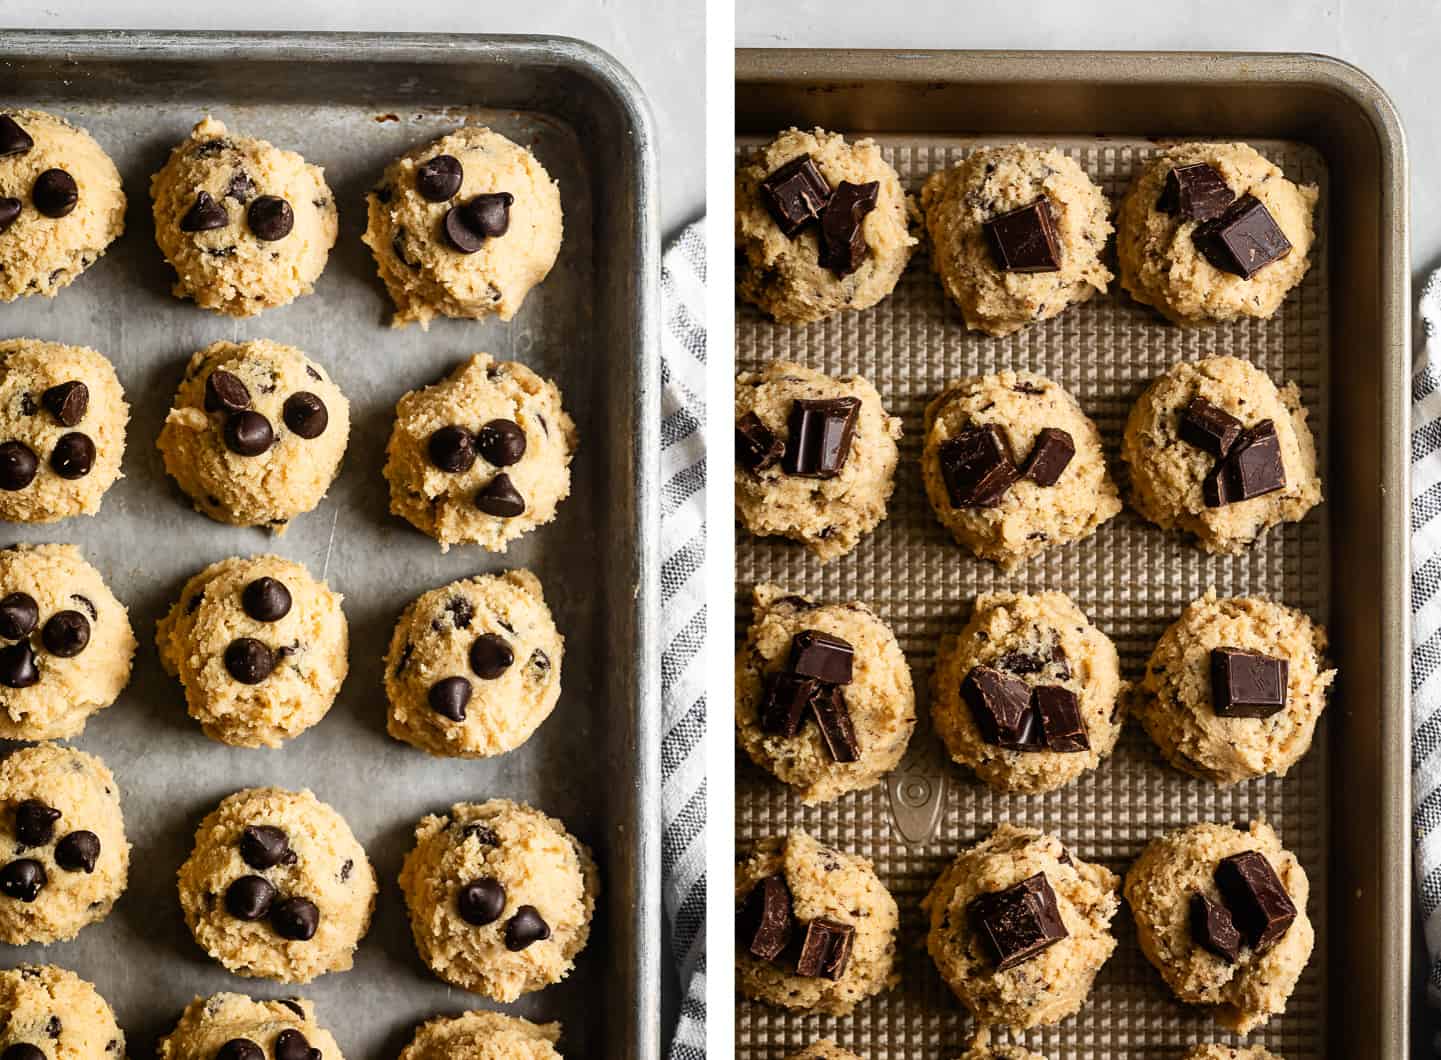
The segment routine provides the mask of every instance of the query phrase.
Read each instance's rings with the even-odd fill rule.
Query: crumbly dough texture
[[[0,1052],[20,1043],[38,1048],[53,1060],[125,1060],[127,1055],[124,1035],[110,1007],[91,983],[56,965],[26,965],[0,970],[0,1042]]]
[[[1112,641],[1096,627],[1068,596],[1054,590],[1035,595],[1007,592],[981,593],[965,627],[958,635],[942,639],[933,676],[931,716],[934,729],[954,760],[1000,791],[1039,793],[1064,787],[1100,765],[1114,748],[1123,727],[1126,684],[1121,678],[1118,653]],[[1037,672],[1011,674],[1031,686],[1063,686],[1076,694],[1090,745],[1090,750],[1071,752],[1009,750],[986,742],[960,689],[973,667],[985,665],[1008,672],[1006,657],[1012,654],[1043,660],[1046,665]],[[1065,655],[1064,667],[1051,656],[1057,646]]]
[[[517,313],[530,290],[545,279],[557,259],[564,232],[560,188],[532,152],[486,127],[464,126],[438,140],[408,152],[387,167],[378,186],[368,193],[368,225],[362,240],[371,248],[380,275],[394,304],[393,327],[418,321],[424,329],[435,316],[480,319],[493,314],[507,322]],[[441,229],[448,210],[480,194],[511,193],[508,230],[502,236],[485,239],[477,253],[463,254],[448,242]],[[460,161],[464,175],[458,192],[445,202],[430,202],[416,190],[416,170],[437,155],[449,155]]]
[[[29,638],[40,680],[27,688],[0,688],[0,739],[34,741],[78,736],[90,715],[112,704],[129,681],[136,643],[127,610],[112,594],[100,574],[74,546],[57,544],[17,544],[0,551],[0,597],[16,592],[28,593],[38,604],[38,621]],[[41,636],[45,623],[60,611],[79,611],[90,622],[89,643],[78,655],[58,657],[46,649]]]
[[[476,1010],[453,1017],[438,1017],[423,1024],[401,1054],[399,1060],[557,1060],[561,1055],[556,1046],[561,1034],[561,1025],[557,1023],[538,1024],[524,1019],[493,1012]]]
[[[388,728],[389,734],[435,756],[481,758],[502,754],[521,745],[552,712],[560,695],[564,642],[546,605],[540,580],[527,569],[465,578],[425,593],[406,607],[395,627],[385,664],[385,687],[390,706]],[[481,678],[472,669],[468,656],[477,638],[488,634],[504,638],[513,653],[513,663],[496,679]],[[429,691],[436,682],[455,675],[468,679],[471,689],[464,720],[458,722],[436,712],[429,704]]]
[[[1206,1043],[1193,1046],[1180,1060],[1282,1060],[1278,1056],[1259,1046],[1247,1047],[1235,1047],[1214,1043]]]
[[[274,555],[223,559],[190,577],[166,617],[157,624],[157,646],[166,672],[182,681],[189,711],[210,738],[239,747],[276,747],[322,720],[331,707],[348,672],[348,628],[340,596],[298,564]],[[230,674],[223,660],[227,647],[238,638],[255,638],[272,650],[276,664],[274,671],[258,684],[243,684]],[[284,584],[292,599],[288,614],[275,621],[259,621],[247,614],[241,600],[246,586],[264,576]]]
[[[317,506],[338,474],[350,428],[349,403],[324,368],[296,348],[260,339],[239,343],[219,341],[192,355],[157,442],[167,471],[193,502],[196,510],[220,522],[238,526],[264,526],[282,535],[291,519]],[[223,438],[224,415],[205,411],[205,381],[219,368],[239,378],[249,391],[252,409],[267,418],[276,437],[273,445],[259,456],[243,456],[231,451]],[[324,403],[329,419],[324,431],[316,438],[304,438],[287,428],[283,413],[286,400],[296,393],[312,393]]]
[[[589,849],[566,831],[563,823],[522,803],[495,798],[485,803],[456,803],[445,816],[427,815],[416,828],[416,845],[405,858],[400,877],[415,943],[423,961],[445,982],[503,1003],[565,979],[587,941],[599,886],[598,873]],[[504,907],[498,919],[481,927],[461,918],[456,895],[462,886],[482,878],[496,879],[505,889]],[[522,906],[532,906],[549,928],[549,937],[513,951],[506,945],[506,926]]]
[[[842,1047],[835,1041],[829,1038],[822,1038],[816,1040],[800,1050],[790,1054],[785,1060],[863,1060],[858,1054]]]
[[[748,153],[738,164],[736,183],[737,282],[740,295],[780,323],[800,325],[818,321],[847,310],[869,309],[892,293],[918,242],[909,230],[915,203],[904,191],[898,175],[873,140],[864,139],[848,144],[842,135],[817,128],[808,132],[791,127],[766,146]],[[842,277],[819,263],[819,227],[813,223],[791,239],[776,225],[759,187],[771,173],[803,154],[808,154],[829,185],[879,183],[877,203],[860,224],[868,252],[857,271]]]
[[[1036,830],[1001,823],[987,840],[962,851],[940,876],[921,905],[930,920],[926,946],[943,979],[978,1022],[1023,1029],[1056,1023],[1080,1011],[1096,976],[1117,945],[1109,925],[1118,907],[1118,877],[1103,866],[1084,862],[1067,851],[1059,839]],[[1040,872],[1055,892],[1059,914],[1069,934],[1027,961],[1004,971],[997,970],[993,956],[977,932],[966,909],[974,898],[1008,888]]]
[[[915,699],[909,667],[893,632],[862,602],[818,604],[769,583],[755,588],[752,625],[736,659],[736,721],[738,742],[754,762],[794,789],[805,803],[829,802],[849,792],[873,787],[901,761],[916,723]],[[845,639],[854,647],[853,681],[844,687],[845,699],[861,752],[857,762],[841,763],[834,761],[814,720],[807,720],[794,738],[763,731],[759,717],[766,675],[788,667],[793,636],[804,630],[819,630]]]
[[[13,857],[37,860],[44,868],[47,882],[33,903],[0,897],[0,940],[13,945],[72,939],[83,927],[106,918],[127,884],[130,845],[126,840],[117,784],[100,758],[53,743],[20,748],[0,762],[0,847]],[[16,835],[16,809],[22,802],[33,798],[60,812],[50,843],[28,847]],[[100,852],[92,872],[62,868],[55,860],[55,845],[70,833],[82,830],[91,832],[100,840]]]
[[[1132,709],[1169,763],[1192,775],[1226,785],[1269,774],[1283,776],[1307,753],[1337,671],[1327,667],[1327,632],[1301,611],[1258,597],[1218,598],[1213,589],[1191,604],[1160,638],[1136,687]],[[1211,699],[1210,652],[1218,647],[1234,647],[1284,659],[1289,663],[1285,708],[1267,718],[1225,717],[1216,714]]]
[[[762,839],[738,859],[735,876],[735,901],[738,908],[760,880],[781,873],[791,894],[793,915],[800,924],[822,917],[854,926],[852,951],[841,979],[801,977],[779,963],[762,961],[737,947],[736,989],[746,997],[789,1009],[838,1016],[848,1016],[860,1002],[900,983],[896,946],[898,907],[869,860],[825,846],[804,831],[794,830],[788,836]]]
[[[1112,231],[1107,198],[1076,161],[1057,150],[1015,144],[980,148],[955,167],[933,173],[924,183],[921,199],[930,246],[931,263],[947,295],[960,307],[967,328],[998,337],[1012,334],[1030,324],[1055,317],[1069,307],[1106,291],[1112,275],[1100,258]],[[1004,272],[997,264],[983,223],[1030,204],[1042,197],[1048,201],[1060,248],[1060,269],[1049,273]]]
[[[787,475],[780,462],[758,473],[737,466],[734,474],[737,520],[755,536],[784,536],[801,542],[823,562],[845,555],[886,518],[898,457],[897,441],[902,435],[901,419],[888,415],[874,386],[860,375],[833,378],[794,362],[775,361],[758,372],[740,372],[735,390],[735,420],[753,411],[782,443],[789,438],[789,418],[794,401],[854,397],[861,401],[848,458],[838,474],[828,479]]]
[[[32,149],[0,158],[0,197],[20,199],[21,214],[0,237],[0,302],[38,293],[52,298],[103,255],[110,244],[124,232],[126,200],[118,170],[108,155],[87,132],[58,116],[35,110],[4,111],[34,140]],[[50,169],[62,169],[76,181],[78,197],[73,211],[54,219],[39,212],[32,202],[32,190],[37,177]]]
[[[1131,502],[1144,517],[1164,529],[1182,531],[1208,552],[1231,554],[1242,552],[1272,526],[1300,520],[1323,499],[1315,444],[1297,386],[1291,381],[1278,388],[1266,374],[1249,362],[1235,357],[1217,357],[1179,363],[1152,382],[1130,410],[1120,453],[1130,468]],[[1275,424],[1286,480],[1284,489],[1220,507],[1206,507],[1202,483],[1215,462],[1211,454],[1180,439],[1180,415],[1195,397],[1203,398],[1240,420],[1248,428],[1268,419]]]
[[[1003,1043],[993,1043],[991,1027],[983,1024],[976,1024],[966,1050],[956,1060],[1045,1060],[1047,1059],[1018,1045]]]
[[[179,892],[183,915],[198,944],[233,974],[303,984],[324,973],[349,970],[355,948],[368,929],[377,891],[376,877],[367,856],[341,815],[307,790],[293,792],[275,788],[250,788],[231,794],[201,822],[191,855],[179,870]],[[308,899],[319,908],[319,928],[310,940],[289,940],[277,934],[267,918],[246,922],[229,914],[224,898],[230,885],[241,876],[260,875],[276,889],[277,901],[293,897]],[[284,832],[295,858],[261,871],[243,861],[239,842],[246,826],[271,826]]]
[[[491,552],[505,552],[510,542],[555,518],[557,507],[571,493],[570,465],[579,442],[575,424],[563,406],[559,387],[519,362],[500,362],[481,352],[466,360],[440,382],[406,393],[397,404],[384,472],[390,487],[390,510],[438,541],[445,552],[454,544],[477,544]],[[524,454],[517,463],[498,468],[477,452],[474,465],[466,472],[448,472],[432,464],[428,454],[429,439],[437,429],[456,425],[475,432],[495,418],[509,420],[522,428],[526,441]],[[525,510],[517,517],[487,515],[475,505],[476,493],[503,472],[525,501]]]
[[[0,341],[0,440],[22,442],[36,455],[39,468],[31,484],[17,491],[0,491],[0,518],[7,522],[46,523],[75,515],[94,515],[99,511],[104,493],[120,478],[129,408],[112,363],[93,349],[27,338]],[[51,458],[61,438],[73,432],[84,434],[94,445],[95,455],[91,471],[77,479],[62,478],[52,467]],[[84,383],[89,395],[85,416],[73,425],[62,424],[40,399],[51,388],[74,382]]]
[[[156,243],[178,276],[172,290],[177,298],[189,298],[202,308],[233,317],[248,317],[310,293],[325,266],[338,232],[337,206],[321,167],[308,163],[296,152],[280,149],[265,141],[230,133],[222,122],[207,116],[173,149],[166,163],[151,179]],[[280,240],[264,241],[253,232],[246,217],[250,204],[260,196],[280,197],[290,204],[294,228]],[[229,218],[223,227],[197,232],[182,231],[180,225],[203,191]]]
[[[317,1024],[313,1003],[306,999],[258,1000],[236,993],[224,992],[205,998],[195,998],[186,1008],[176,1027],[157,1044],[157,1060],[213,1060],[228,1041],[244,1038],[262,1049],[266,1057],[276,1056],[276,1041],[287,1031],[298,1031],[323,1060],[343,1060],[339,1045],[329,1031]]]
[[[1274,830],[1265,821],[1253,821],[1247,827],[1202,823],[1152,839],[1126,875],[1125,897],[1134,917],[1141,949],[1180,1001],[1209,1007],[1217,1023],[1242,1036],[1265,1024],[1274,1015],[1282,1013],[1312,951],[1315,933],[1306,912],[1309,889],[1307,875],[1293,854],[1283,848]],[[1188,919],[1191,896],[1199,891],[1218,903],[1221,895],[1212,878],[1217,864],[1226,857],[1248,851],[1258,851],[1269,861],[1297,909],[1296,919],[1276,944],[1259,955],[1243,943],[1238,963],[1232,964],[1202,948],[1193,938]]]
[[[1036,373],[1005,371],[991,376],[965,378],[950,384],[927,406],[921,464],[924,484],[933,511],[957,542],[975,554],[1009,570],[1048,549],[1089,537],[1099,526],[1119,513],[1123,504],[1105,463],[1100,432],[1072,395],[1054,382]],[[1022,466],[1042,429],[1057,428],[1069,433],[1076,453],[1055,484],[1043,487],[1024,477],[1012,485],[994,508],[952,508],[940,468],[940,446],[966,429],[993,424],[1003,429],[1009,439],[1015,461]]]
[[[1313,216],[1319,193],[1316,185],[1298,185],[1286,179],[1282,171],[1247,144],[1186,143],[1167,149],[1137,173],[1118,210],[1117,254],[1122,287],[1141,304],[1152,306],[1173,323],[1192,326],[1232,321],[1247,317],[1267,319],[1274,315],[1288,294],[1304,277],[1310,265],[1309,255],[1316,238]],[[1195,246],[1192,236],[1199,223],[1155,208],[1171,168],[1206,162],[1219,171],[1237,198],[1250,194],[1262,202],[1293,247],[1287,256],[1260,269],[1249,280],[1214,267]]]

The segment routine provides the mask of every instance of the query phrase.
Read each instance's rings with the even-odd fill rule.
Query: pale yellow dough
[[[1282,1060],[1277,1055],[1259,1046],[1247,1047],[1235,1047],[1214,1043],[1195,1044],[1180,1060]]]
[[[266,1057],[277,1056],[276,1045],[283,1034],[288,1036],[287,1045],[292,1049],[300,1046],[293,1039],[297,1033],[311,1049],[318,1050],[319,1060],[343,1060],[339,1045],[329,1031],[317,1024],[313,1002],[305,999],[258,1000],[236,993],[227,992],[195,999],[188,1005],[173,1031],[158,1043],[157,1060],[214,1060],[225,1043],[242,1038],[261,1048]]]
[[[91,984],[59,966],[23,964],[0,972],[0,1052],[21,1044],[37,1047],[51,1060],[126,1060],[126,1040],[109,1005]]]
[[[1047,1060],[1042,1056],[1015,1044],[993,1043],[991,1028],[984,1024],[976,1024],[966,1050],[956,1060]]]
[[[556,1046],[561,1034],[561,1025],[557,1023],[537,1024],[521,1018],[494,1012],[476,1010],[453,1017],[438,1017],[420,1025],[411,1041],[400,1054],[399,1060],[558,1060],[561,1055]]]
[[[863,1060],[858,1054],[842,1047],[832,1039],[822,1038],[816,1040],[804,1048],[789,1055],[785,1060]]]

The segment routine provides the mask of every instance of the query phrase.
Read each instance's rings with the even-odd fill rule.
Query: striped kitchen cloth
[[[670,1051],[671,1060],[699,1060],[705,1056],[705,837],[706,787],[703,755],[706,710],[705,669],[706,609],[704,575],[706,533],[704,411],[706,343],[705,318],[705,247],[702,220],[686,228],[664,253],[661,282],[664,315],[662,340],[661,519],[661,664],[663,705],[662,772],[662,851],[664,903],[683,996]]]

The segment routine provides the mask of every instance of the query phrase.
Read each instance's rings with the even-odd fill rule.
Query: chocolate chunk
[[[853,646],[842,638],[817,630],[803,630],[794,636],[791,643],[790,670],[797,675],[815,678],[828,684],[846,684],[852,680],[854,652]]]
[[[1056,428],[1046,428],[1040,431],[1022,470],[1022,476],[1043,487],[1053,486],[1059,479],[1075,455],[1075,446],[1072,436],[1066,431]]]
[[[38,470],[39,463],[33,451],[23,443],[16,441],[10,441],[0,444],[0,488],[9,491],[17,491],[26,487],[33,481]]]
[[[207,412],[216,413],[224,412],[231,413],[239,412],[249,408],[252,401],[248,388],[236,375],[222,369],[215,369],[207,378],[204,390],[204,407]]]
[[[1214,878],[1223,900],[1233,917],[1237,928],[1253,949],[1259,952],[1267,950],[1283,936],[1296,918],[1297,910],[1285,888],[1268,860],[1259,851],[1247,851],[1223,859],[1216,868]]]
[[[61,812],[38,799],[31,798],[18,803],[15,813],[15,832],[17,840],[24,846],[47,846],[53,839],[55,822],[62,816]]]
[[[737,421],[735,429],[735,458],[738,465],[753,473],[769,469],[781,459],[785,446],[765,424],[754,411],[749,411]]]
[[[1027,205],[1008,212],[983,223],[996,263],[1004,271],[1023,273],[1058,272],[1061,264],[1060,246],[1049,201],[1043,197]]]
[[[514,465],[521,460],[527,449],[526,437],[521,427],[513,421],[506,419],[493,419],[482,425],[475,437],[476,451],[493,466],[504,467]]]
[[[294,434],[308,440],[316,438],[323,434],[328,425],[328,411],[322,399],[313,393],[303,391],[292,394],[283,404],[282,415],[283,421]]]
[[[248,202],[255,192],[255,184],[247,172],[242,169],[238,169],[233,172],[225,193],[225,197],[233,199],[242,204]]]
[[[88,410],[89,391],[85,383],[80,381],[69,381],[46,389],[41,396],[41,403],[62,426],[73,427],[80,423]]]
[[[38,606],[33,597],[23,592],[14,592],[0,599],[0,637],[10,640],[19,640],[29,635],[35,628],[38,623]]]
[[[265,1060],[265,1051],[256,1043],[246,1038],[235,1038],[225,1042],[215,1056],[215,1060]]]
[[[1244,429],[1241,421],[1204,398],[1198,396],[1190,401],[1179,417],[1178,434],[1182,440],[1209,453],[1218,459],[1225,458]]]
[[[452,473],[462,473],[468,471],[474,464],[477,456],[474,435],[464,427],[451,425],[440,428],[432,433],[427,441],[427,451],[431,463],[440,470]]]
[[[1061,686],[1038,686],[1033,691],[1034,707],[1040,721],[1046,746],[1052,751],[1065,753],[1089,750],[1090,746],[1086,726],[1081,714],[1078,699],[1074,692]]]
[[[283,618],[290,612],[292,605],[292,597],[287,587],[279,580],[268,576],[262,576],[251,581],[242,589],[241,600],[243,609],[248,616],[258,622],[273,623]]]
[[[1286,486],[1286,477],[1279,446],[1279,440],[1273,421],[1268,419],[1262,421],[1243,433],[1235,443],[1227,458],[1231,468],[1236,500],[1245,500],[1282,489]]]
[[[460,161],[452,155],[442,154],[428,160],[417,167],[415,182],[418,193],[429,202],[442,202],[448,200],[458,192],[463,180],[463,167]]]
[[[1189,912],[1190,928],[1194,941],[1203,948],[1233,964],[1237,961],[1241,944],[1240,934],[1235,925],[1231,912],[1222,905],[1212,901],[1200,892],[1196,892],[1191,899]]]
[[[225,896],[225,906],[228,913],[232,916],[243,921],[251,922],[264,918],[269,911],[276,898],[276,890],[268,881],[258,875],[246,875],[238,878],[228,887]]]
[[[294,225],[293,209],[285,199],[276,196],[262,195],[252,201],[247,210],[247,220],[250,228],[257,238],[267,242],[278,241],[290,234]]]
[[[1205,162],[1172,168],[1168,173],[1156,207],[1160,212],[1177,214],[1186,220],[1204,221],[1221,215],[1236,197],[1218,170]]]
[[[76,610],[62,610],[52,615],[42,627],[41,640],[46,650],[57,657],[68,658],[79,654],[87,647],[91,637],[91,625],[85,615]]]
[[[963,429],[957,436],[942,443],[938,451],[938,462],[952,508],[994,507],[999,504],[1006,492],[1021,476],[1014,461],[1007,435],[996,424]]]
[[[461,918],[473,926],[482,926],[492,923],[500,917],[504,911],[507,896],[504,886],[496,879],[487,877],[475,880],[462,886],[457,893],[457,905]]]
[[[476,494],[475,503],[477,508],[486,514],[500,518],[511,518],[523,514],[526,507],[524,498],[518,491],[507,474],[499,473]]]
[[[275,655],[266,645],[253,638],[238,638],[230,642],[225,650],[223,658],[226,669],[235,680],[246,685],[258,684],[270,676],[276,665]]]
[[[216,202],[206,191],[200,191],[191,207],[179,222],[180,231],[189,233],[214,230],[226,227],[229,222],[228,214],[224,206]]]
[[[274,1060],[321,1060],[320,1050],[312,1050],[308,1041],[301,1032],[293,1028],[284,1029],[276,1038],[273,1047]]]
[[[32,201],[38,211],[47,217],[58,218],[65,216],[73,211],[78,202],[78,185],[72,176],[64,170],[52,168],[41,173],[36,179],[32,188]]]
[[[988,666],[977,666],[968,673],[962,684],[961,692],[985,741],[993,745],[1016,750],[1033,750],[1045,746],[1041,723],[1032,707],[1030,686],[1024,681]]]
[[[8,1046],[0,1055],[0,1060],[47,1060],[46,1055],[42,1049],[30,1043],[21,1042]]]
[[[854,941],[855,930],[853,926],[828,918],[818,918],[807,923],[796,967],[797,975],[809,978],[823,978],[834,981],[842,977],[847,967]]]
[[[474,607],[465,596],[454,596],[447,600],[444,606],[444,610],[450,617],[451,625],[457,629],[468,629],[474,617]]]
[[[1217,647],[1210,652],[1210,670],[1213,712],[1223,717],[1266,718],[1284,709],[1287,698],[1289,670],[1288,660],[1234,647]]]
[[[86,597],[80,594],[71,594],[71,599],[78,603],[87,614],[92,621],[98,619],[98,612],[93,602]]]
[[[293,862],[295,857],[290,847],[287,834],[283,829],[269,825],[251,825],[244,828],[238,843],[239,851],[243,861],[249,866],[258,870],[266,870],[284,862]]]
[[[319,925],[320,911],[314,902],[302,897],[291,897],[275,904],[270,911],[271,927],[283,938],[295,941],[307,941],[314,937]]]
[[[808,224],[819,217],[832,194],[829,185],[809,154],[803,154],[787,162],[764,179],[759,186],[762,198],[775,221],[787,238],[793,238]]]
[[[51,454],[50,465],[57,475],[67,480],[77,480],[88,474],[93,468],[96,456],[96,448],[89,436],[80,432],[70,432],[61,436]]]
[[[1199,225],[1192,234],[1193,242],[1210,263],[1218,269],[1248,279],[1263,267],[1288,255],[1293,247],[1263,203],[1251,195],[1246,195],[1233,203],[1219,215]]]
[[[859,185],[843,181],[836,187],[820,213],[820,237],[819,264],[841,276],[846,276],[856,271],[864,261],[867,249],[862,223],[866,215],[876,207],[879,188],[878,181]]]
[[[15,119],[9,115],[0,115],[0,157],[21,154],[29,151],[33,146],[33,139]]]
[[[790,892],[783,875],[773,875],[760,880],[745,898],[737,913],[737,945],[752,956],[764,961],[775,960],[790,944],[795,925]]]
[[[27,640],[0,649],[0,685],[14,689],[19,689],[34,686],[39,680],[39,675],[33,650]]]
[[[819,682],[785,671],[777,671],[767,675],[759,708],[759,720],[763,731],[778,734],[788,738],[794,737],[798,732],[813,698],[819,691]]]
[[[101,842],[96,834],[88,830],[78,830],[68,834],[57,843],[54,852],[55,861],[60,868],[73,872],[92,873],[101,853]]]
[[[21,214],[23,205],[20,199],[12,197],[0,197],[0,235],[9,229]]]
[[[823,687],[811,700],[811,706],[824,742],[833,760],[839,763],[851,763],[860,760],[860,751],[857,737],[841,685]]]
[[[498,847],[500,843],[500,838],[493,828],[482,824],[471,823],[464,826],[462,833],[464,840],[475,839],[482,847]]]
[[[1060,917],[1054,892],[1044,874],[1038,873],[1003,891],[981,895],[970,903],[969,910],[978,931],[987,943],[997,963],[998,970],[1006,970],[1031,959],[1069,934]]]
[[[436,681],[430,688],[427,697],[430,708],[443,717],[455,722],[465,721],[467,708],[473,690],[470,682],[465,677],[453,676]]]
[[[832,399],[798,399],[793,403],[788,422],[789,440],[785,448],[783,467],[788,474],[806,477],[831,478],[840,473],[849,455],[861,401],[853,396]]]
[[[226,419],[223,431],[225,443],[230,450],[240,456],[251,457],[262,455],[270,449],[275,439],[273,428],[266,417],[252,409],[230,414]]]
[[[522,905],[506,923],[504,933],[504,940],[507,949],[514,952],[523,950],[535,943],[549,939],[551,934],[550,927],[533,905]]]
[[[479,636],[470,648],[469,659],[472,670],[482,679],[493,680],[502,676],[514,662],[514,654],[511,645],[502,637],[496,634],[489,633]]]

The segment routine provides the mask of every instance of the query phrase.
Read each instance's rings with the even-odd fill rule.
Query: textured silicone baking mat
[[[795,543],[737,533],[737,636],[749,625],[751,586],[768,580],[824,600],[866,600],[894,630],[912,667],[921,722],[902,768],[877,788],[809,809],[741,756],[737,763],[737,843],[798,828],[871,859],[901,907],[900,987],[862,1004],[850,1017],[801,1016],[738,998],[736,1054],[744,1060],[778,1058],[825,1034],[866,1056],[947,1057],[961,1053],[972,1024],[926,955],[920,900],[953,854],[1006,820],[1055,832],[1087,858],[1123,874],[1150,837],[1201,820],[1241,821],[1265,815],[1304,864],[1313,886],[1308,910],[1318,925],[1317,947],[1285,1013],[1248,1038],[1292,1060],[1322,1055],[1328,1016],[1324,1002],[1327,828],[1326,725],[1323,719],[1312,751],[1287,775],[1222,789],[1180,774],[1162,761],[1137,723],[1129,724],[1113,756],[1071,788],[1037,797],[994,793],[952,764],[927,726],[930,675],[938,638],[962,627],[977,593],[993,589],[1064,590],[1116,643],[1126,678],[1136,679],[1155,640],[1187,603],[1213,586],[1220,595],[1266,594],[1326,621],[1330,560],[1325,505],[1238,557],[1213,557],[1147,524],[1129,508],[1086,541],[1046,553],[1009,575],[959,549],[935,520],[926,501],[918,465],[925,403],[951,379],[1015,368],[1042,372],[1070,390],[1101,429],[1114,476],[1126,488],[1118,447],[1129,407],[1151,379],[1176,362],[1220,353],[1247,357],[1277,380],[1294,380],[1300,388],[1326,469],[1328,325],[1326,255],[1314,251],[1311,271],[1274,318],[1199,330],[1175,329],[1112,285],[1112,292],[1004,340],[968,333],[934,278],[923,244],[892,296],[871,310],[796,329],[775,325],[747,305],[737,308],[737,361],[742,371],[775,359],[792,359],[833,374],[862,373],[878,387],[888,411],[904,420],[901,461],[887,520],[851,554],[824,567]],[[1081,1013],[1055,1027],[1033,1030],[1018,1039],[1052,1060],[1179,1056],[1191,1042],[1235,1042],[1202,1010],[1177,1003],[1142,954],[1126,907],[1112,921],[1119,944]],[[1118,203],[1135,169],[1159,150],[1151,141],[1103,138],[1050,140],[1032,136],[1027,142],[1060,146]],[[877,137],[910,193],[933,171],[956,163],[977,146],[1008,138]],[[1321,185],[1318,225],[1324,242],[1328,175],[1317,151],[1295,143],[1252,141],[1292,179]]]

